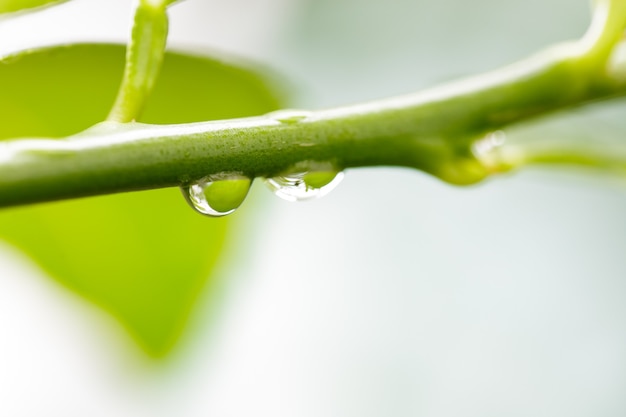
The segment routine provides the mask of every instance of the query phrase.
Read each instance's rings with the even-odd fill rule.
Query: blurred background
[[[259,181],[236,216],[227,244],[241,255],[223,259],[217,268],[220,296],[201,299],[183,341],[170,360],[156,364],[145,358],[114,320],[94,306],[54,283],[9,244],[0,243],[0,414],[15,416],[274,416],[556,416],[617,416],[626,414],[626,256],[626,183],[618,178],[571,171],[529,170],[468,188],[453,188],[421,173],[402,169],[376,168],[349,171],[340,187],[321,200],[295,204],[276,199]],[[414,0],[189,0],[172,7],[170,45],[237,55],[257,60],[285,77],[294,94],[291,106],[316,108],[399,94],[510,63],[552,43],[581,36],[587,24],[590,10],[585,0],[449,0],[433,2]],[[0,52],[74,40],[125,41],[131,16],[130,3],[122,0],[75,0],[57,8],[0,22]],[[551,129],[581,126],[592,131],[621,121],[616,108],[599,108]],[[541,136],[541,126],[528,131]]]

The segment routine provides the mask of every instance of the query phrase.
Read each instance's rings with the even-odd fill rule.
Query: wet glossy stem
[[[477,159],[471,152],[471,144],[486,133],[532,117],[597,100],[626,94],[626,79],[611,75],[606,69],[608,57],[626,25],[626,7],[623,1],[600,0],[596,4],[617,8],[616,12],[594,14],[594,23],[581,41],[561,45],[525,61],[492,73],[411,95],[351,106],[302,114],[277,114],[245,119],[165,126],[109,123],[66,140],[24,139],[0,143],[0,207],[77,197],[187,184],[207,175],[225,172],[239,172],[251,177],[275,175],[302,161],[329,161],[339,169],[366,166],[404,166],[426,171],[450,183],[467,184],[476,182],[513,161],[523,164],[524,158],[495,160]],[[611,37],[599,28],[614,28]]]
[[[130,41],[127,47],[125,68],[121,86],[113,106],[106,120],[120,122],[129,122],[137,119],[141,112],[152,90],[159,73],[165,50],[168,30],[168,20],[166,10],[167,4],[173,2],[162,0],[140,0],[137,5],[133,23]]]

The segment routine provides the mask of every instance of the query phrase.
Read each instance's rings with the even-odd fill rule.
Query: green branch
[[[387,165],[409,167],[428,172],[452,184],[470,184],[480,181],[492,173],[535,162],[591,163],[575,151],[568,155],[550,151],[543,158],[520,145],[513,150],[494,141],[486,147],[484,141],[493,139],[495,131],[530,118],[598,100],[626,95],[626,78],[609,70],[609,60],[614,67],[612,53],[626,26],[626,7],[623,1],[598,0],[590,29],[580,41],[559,45],[527,60],[491,73],[410,95],[351,106],[311,112],[299,111],[283,111],[260,117],[180,125],[158,126],[131,123],[123,124],[108,122],[66,140],[24,139],[0,143],[0,206],[6,206],[93,195],[174,186],[187,185],[209,175],[234,173],[252,178],[276,176],[311,163],[323,162],[338,170],[355,167]],[[593,163],[602,165],[602,156],[597,153]]]
[[[31,11],[40,9],[52,6],[66,2],[67,0],[2,0],[0,3],[0,14]]]
[[[112,109],[107,118],[109,121],[124,122],[134,121],[140,114],[152,90],[158,75],[163,60],[168,31],[168,20],[165,7],[173,0],[140,0],[136,8],[130,40],[127,48],[125,68],[121,86]]]

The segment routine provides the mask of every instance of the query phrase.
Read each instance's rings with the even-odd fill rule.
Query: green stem
[[[140,0],[136,9],[130,41],[127,48],[125,69],[120,90],[107,120],[119,122],[127,122],[134,121],[140,114],[158,76],[164,54],[168,30],[168,21],[166,11],[167,4],[171,3],[171,0]]]
[[[588,58],[586,59],[600,63],[605,62],[607,58],[610,54],[615,44],[623,37],[626,24],[626,2],[622,0],[593,0],[593,18],[588,30],[580,41],[581,48],[580,52]]]
[[[523,165],[539,164],[580,166],[623,173],[626,171],[626,151],[622,148],[616,149],[614,148],[604,149],[588,146],[581,146],[577,148],[570,148],[566,149],[555,147],[536,148],[531,150],[525,150],[519,154],[523,159]]]
[[[531,143],[506,144],[500,147],[496,147],[478,156],[485,166],[492,173],[505,172],[533,165],[546,166],[566,166],[591,168],[595,170],[622,174],[626,173],[626,146],[606,143],[560,143],[543,143],[539,142]]]
[[[30,11],[34,9],[38,9],[52,6],[58,4],[63,3],[68,0],[0,0],[0,14],[17,12]]]
[[[65,140],[27,139],[0,142],[0,206],[6,206],[85,196],[188,184],[210,174],[237,172],[251,177],[276,175],[306,161],[323,161],[332,163],[337,169],[379,165],[411,167],[427,172],[453,184],[472,184],[499,170],[539,161],[539,156],[513,159],[494,159],[475,153],[475,144],[491,132],[532,117],[598,100],[626,95],[626,80],[610,76],[606,68],[608,57],[619,36],[593,35],[600,20],[612,31],[621,33],[623,29],[615,21],[626,22],[626,8],[621,6],[623,0],[598,3],[616,7],[609,12],[621,14],[619,19],[595,17],[593,27],[582,40],[558,46],[518,64],[490,73],[415,94],[351,106],[313,112],[285,111],[254,118],[165,126],[107,123]],[[548,162],[558,161],[559,156],[544,158]],[[600,46],[590,45],[589,39],[596,39]],[[564,160],[576,161],[572,156],[560,156]]]

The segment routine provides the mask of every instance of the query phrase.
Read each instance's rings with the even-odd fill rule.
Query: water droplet
[[[480,161],[487,167],[493,167],[497,165],[500,158],[500,149],[506,140],[506,134],[500,130],[489,133],[472,145],[472,152],[476,158]]]
[[[242,203],[245,199],[251,186],[251,179],[239,174],[219,174],[206,177],[188,186],[180,187],[187,202],[199,213],[212,217],[220,217],[233,213]]]
[[[311,200],[324,196],[334,189],[343,179],[344,174],[332,168],[331,164],[314,164],[315,169],[309,168],[309,170],[294,170],[286,174],[265,179],[265,182],[272,192],[279,197],[290,202]]]
[[[285,109],[283,110],[279,110],[266,115],[277,121],[284,124],[295,124],[302,121],[311,115],[310,111],[303,110],[289,109]]]
[[[479,140],[475,142],[472,146],[472,151],[476,157],[480,158],[496,152],[497,152],[497,149],[503,145],[506,139],[506,134],[502,131],[495,131],[489,133]]]
[[[490,133],[489,133],[472,145],[472,152],[474,156],[488,172],[497,172],[502,168],[501,153],[502,146],[506,140],[506,134],[502,131],[495,131]]]

